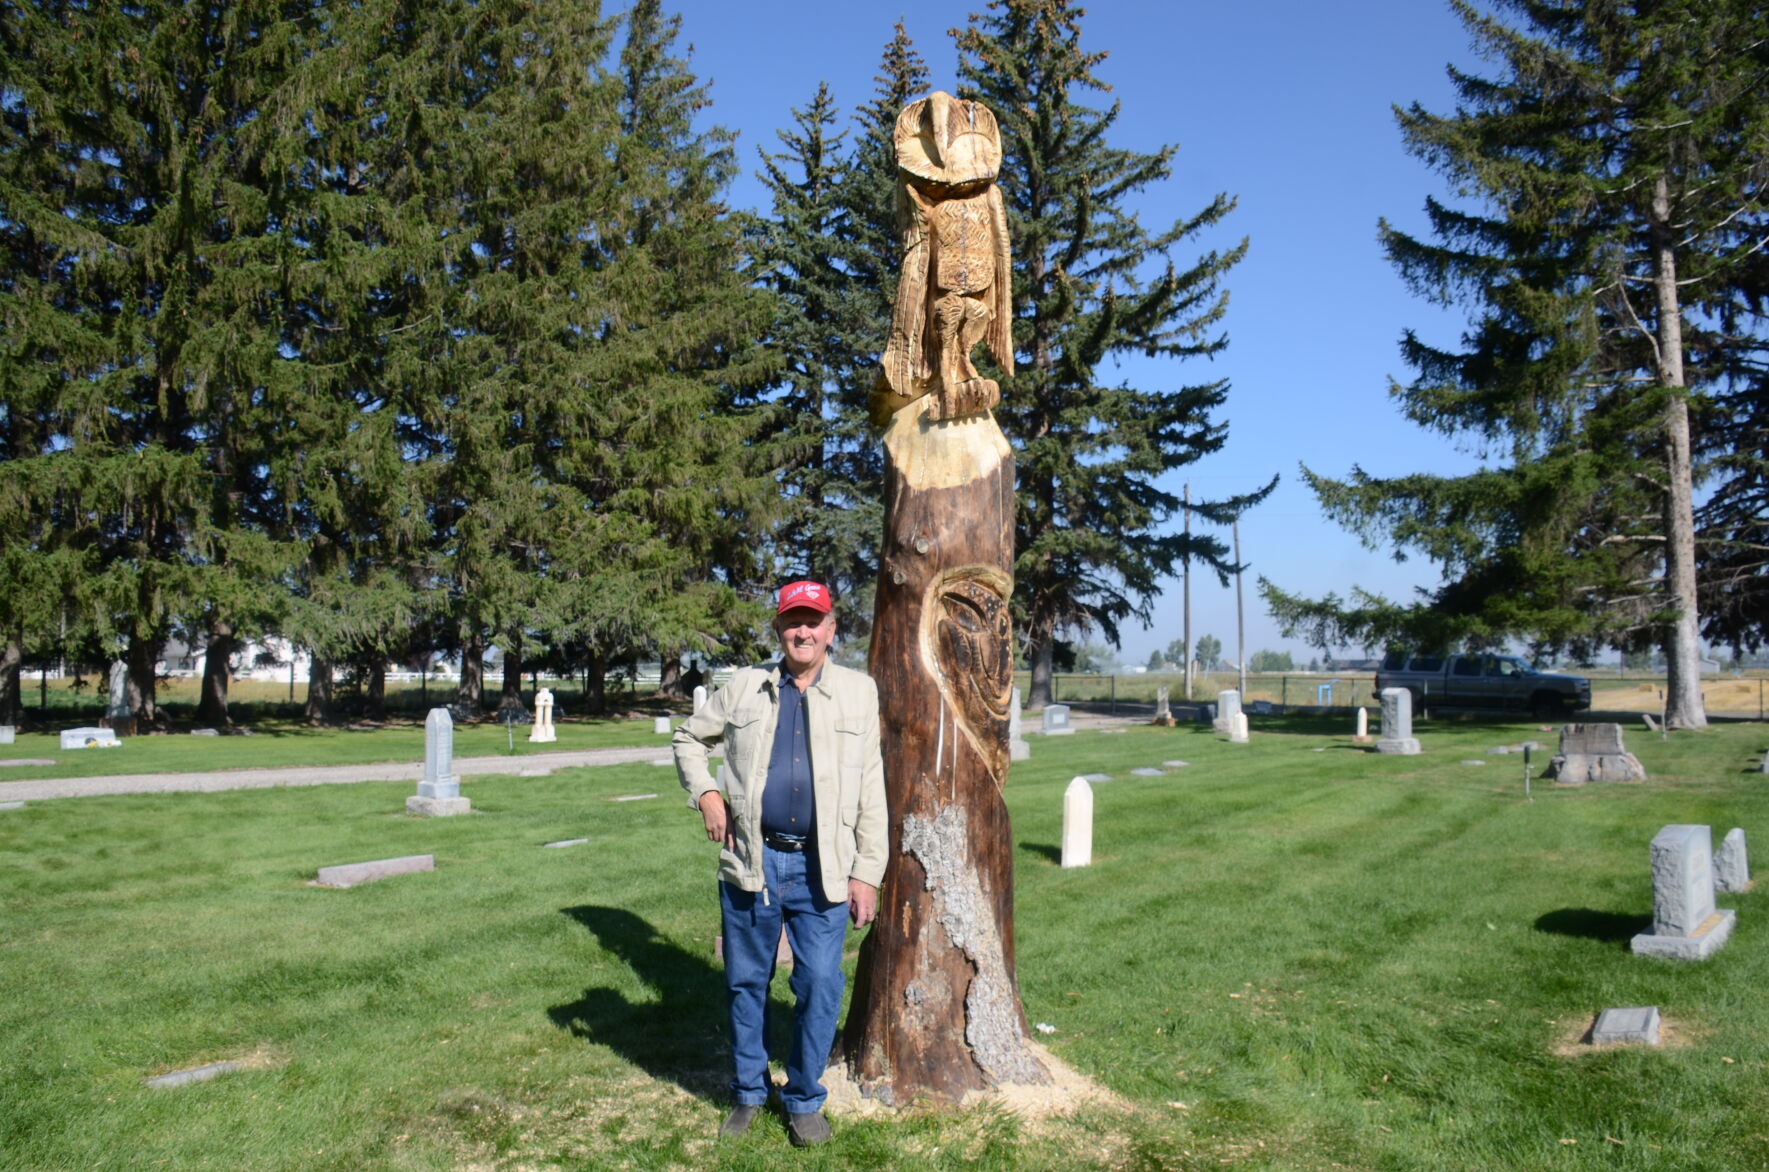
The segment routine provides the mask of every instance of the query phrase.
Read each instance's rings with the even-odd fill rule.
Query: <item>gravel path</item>
[[[422,777],[424,763],[418,762],[262,769],[187,773],[146,774],[8,782],[0,783],[0,802],[133,793],[206,792],[240,789],[406,780],[415,781]],[[513,774],[519,776],[545,776],[560,768],[622,764],[671,760],[667,744],[650,747],[597,749],[520,756],[456,757],[454,765],[457,775]]]

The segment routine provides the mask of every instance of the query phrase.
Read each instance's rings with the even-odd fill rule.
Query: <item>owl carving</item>
[[[937,92],[904,108],[894,132],[899,175],[897,223],[903,254],[900,279],[880,377],[872,397],[873,422],[883,424],[895,412],[928,394],[935,397],[926,414],[934,420],[951,420],[985,412],[1000,401],[999,384],[979,374],[969,357],[976,343],[983,340],[1003,374],[1013,375],[1010,256],[1004,204],[996,181],[1003,151],[995,116],[985,105]]]

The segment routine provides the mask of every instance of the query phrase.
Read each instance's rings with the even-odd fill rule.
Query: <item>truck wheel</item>
[[[1539,693],[1531,698],[1531,712],[1536,719],[1549,721],[1561,718],[1566,713],[1566,706],[1561,697],[1551,693]]]

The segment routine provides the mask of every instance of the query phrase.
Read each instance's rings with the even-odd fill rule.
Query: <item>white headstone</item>
[[[121,744],[114,731],[108,728],[92,727],[82,727],[60,731],[60,748],[65,749],[81,749],[91,747],[117,747]]]
[[[1157,689],[1155,719],[1159,721],[1171,720],[1170,697],[1170,689],[1166,685]]]
[[[1379,754],[1417,755],[1421,752],[1420,742],[1412,735],[1411,692],[1405,688],[1384,688],[1380,694],[1382,702],[1382,734],[1375,747]]]
[[[1715,885],[1718,891],[1733,892],[1743,892],[1750,888],[1750,875],[1745,831],[1741,828],[1733,828],[1724,837],[1714,856]]]
[[[708,697],[708,691],[704,685],[697,685],[694,690],[693,695],[693,710],[697,711],[704,706]]]
[[[1240,691],[1231,689],[1219,692],[1213,723],[1213,730],[1221,736],[1230,733],[1232,718],[1242,712]]]
[[[673,728],[671,719],[667,716],[659,716],[654,718],[654,734],[657,735],[669,736],[673,734]]]
[[[533,726],[528,741],[536,743],[544,743],[557,741],[553,720],[554,697],[550,689],[542,688],[535,694]]]
[[[1360,706],[1357,711],[1354,737],[1356,741],[1361,742],[1368,740],[1368,716],[1367,709]]]
[[[1042,711],[1042,730],[1045,735],[1069,735],[1074,731],[1070,726],[1070,710],[1068,706],[1059,704],[1049,704]]]
[[[447,708],[438,707],[430,710],[426,719],[425,732],[426,751],[424,773],[416,795],[407,799],[407,812],[436,816],[445,816],[468,812],[471,801],[459,794],[459,782],[452,768],[454,732],[453,720]]]
[[[1066,868],[1090,865],[1092,852],[1093,797],[1091,786],[1085,777],[1075,777],[1065,790],[1063,802],[1063,822],[1060,866]]]
[[[1703,825],[1674,824],[1665,826],[1652,840],[1650,848],[1654,911],[1651,932],[1636,935],[1630,944],[1635,953],[1686,959],[1704,959],[1723,944],[1729,935],[1736,917],[1732,910],[1717,910],[1714,901],[1714,875],[1710,827]]]
[[[1231,718],[1229,732],[1229,739],[1231,743],[1249,743],[1249,734],[1248,719],[1244,712],[1236,712]]]
[[[15,726],[9,725],[0,725],[0,744],[10,745],[15,743]]]

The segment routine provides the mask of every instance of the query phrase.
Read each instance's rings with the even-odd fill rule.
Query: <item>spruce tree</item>
[[[1147,154],[1108,145],[1120,108],[1084,106],[1087,95],[1109,89],[1095,73],[1106,54],[1081,47],[1082,9],[1066,0],[992,0],[989,10],[955,33],[963,97],[985,101],[1000,122],[1005,157],[1000,179],[1010,219],[1014,264],[1016,374],[995,413],[1019,460],[1015,615],[1033,669],[1028,704],[1048,704],[1056,640],[1099,629],[1116,647],[1122,620],[1149,617],[1160,578],[1189,556],[1225,574],[1232,568],[1227,547],[1214,537],[1160,532],[1182,503],[1158,483],[1162,475],[1222,448],[1227,426],[1211,418],[1228,397],[1226,380],[1160,390],[1106,384],[1100,367],[1121,354],[1177,359],[1213,356],[1228,344],[1219,329],[1228,301],[1221,281],[1246,251],[1246,242],[1176,265],[1175,250],[1228,215],[1236,202],[1226,194],[1160,232],[1147,231],[1125,205],[1132,196],[1171,177],[1172,146]],[[1269,493],[1276,479],[1260,490],[1218,502],[1193,502],[1191,508],[1205,518],[1225,522]]]
[[[1396,395],[1409,419],[1473,443],[1490,464],[1469,476],[1309,477],[1329,515],[1376,542],[1419,551],[1443,567],[1445,583],[1417,607],[1367,597],[1351,608],[1267,590],[1268,601],[1294,628],[1336,632],[1364,641],[1410,636],[1483,645],[1524,637],[1545,648],[1659,642],[1667,662],[1667,719],[1672,727],[1702,727],[1694,486],[1698,473],[1690,414],[1762,339],[1736,327],[1753,320],[1748,285],[1767,228],[1762,178],[1769,119],[1760,13],[1742,0],[1575,5],[1504,0],[1516,29],[1460,1],[1454,5],[1497,75],[1450,74],[1463,104],[1444,116],[1413,106],[1397,114],[1405,141],[1478,206],[1426,205],[1435,240],[1421,241],[1382,225],[1383,246],[1408,282],[1423,298],[1467,304],[1471,323],[1457,350],[1432,347],[1408,332],[1401,352],[1418,377]]]

